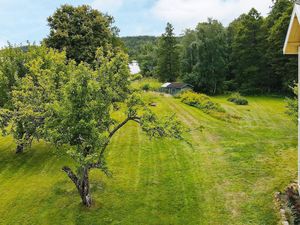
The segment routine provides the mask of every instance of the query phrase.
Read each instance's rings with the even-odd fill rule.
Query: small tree
[[[177,43],[177,40],[174,34],[174,30],[173,26],[169,23],[167,23],[166,29],[164,34],[160,37],[157,54],[158,63],[157,61],[158,67],[158,75],[161,81],[175,81],[179,74],[179,55]]]
[[[90,191],[89,172],[92,169],[101,169],[105,174],[109,175],[105,160],[105,151],[113,136],[130,121],[133,121],[140,124],[143,130],[153,137],[170,137],[181,138],[182,127],[178,121],[173,118],[159,121],[156,116],[147,109],[140,99],[138,94],[129,92],[128,85],[129,72],[127,55],[118,50],[113,51],[109,46],[106,50],[102,48],[97,53],[97,59],[98,65],[95,71],[91,69],[86,65],[80,64],[73,72],[68,83],[62,89],[62,98],[49,105],[50,115],[46,121],[46,133],[45,137],[51,142],[59,146],[69,154],[76,161],[76,171],[66,166],[62,168],[75,185],[85,206],[90,207],[92,203]],[[119,102],[124,102],[123,112],[125,112],[123,121],[119,122],[115,121],[112,116],[112,111],[117,107],[113,107]]]

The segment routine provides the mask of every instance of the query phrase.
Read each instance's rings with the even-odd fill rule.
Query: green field
[[[221,225],[248,224],[259,225],[278,224],[278,216],[273,200],[275,191],[281,190],[296,178],[297,154],[297,133],[296,126],[285,113],[285,103],[283,98],[249,97],[250,106],[237,106],[226,101],[225,97],[214,98],[230,113],[242,117],[230,123],[213,118],[197,109],[186,105],[173,98],[150,94],[146,98],[153,98],[159,105],[153,109],[161,115],[169,115],[174,112],[185,125],[192,129],[201,126],[205,127],[203,131],[195,130],[186,136],[192,145],[176,140],[149,140],[135,123],[131,123],[114,137],[108,153],[108,165],[113,174],[113,178],[107,178],[99,171],[93,171],[91,175],[93,206],[90,210],[81,205],[79,196],[71,182],[61,170],[62,165],[72,165],[72,161],[56,156],[60,153],[44,143],[34,143],[32,149],[19,156],[14,154],[15,145],[10,137],[0,138],[0,224],[79,224],[164,225],[173,224],[179,225],[198,224]]]

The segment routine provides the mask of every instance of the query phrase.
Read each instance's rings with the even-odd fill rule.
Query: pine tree
[[[265,62],[264,51],[265,43],[263,35],[263,22],[264,22],[263,18],[257,10],[253,8],[246,14],[241,15],[235,23],[235,33],[231,45],[232,55],[231,59],[231,63],[235,81],[242,92],[250,94],[264,91],[265,83],[265,68],[264,70]]]
[[[175,81],[179,74],[179,53],[178,49],[177,40],[174,34],[174,30],[173,26],[169,23],[167,23],[166,29],[164,34],[161,37],[159,41],[158,52],[158,75],[160,80],[163,81],[167,81],[171,82]]]

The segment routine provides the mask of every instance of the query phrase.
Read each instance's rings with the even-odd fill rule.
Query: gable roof
[[[181,89],[185,87],[190,87],[192,88],[193,86],[189,84],[182,83],[176,82],[172,82],[174,83],[166,83],[161,86],[162,87],[173,88],[177,89]]]
[[[298,54],[298,48],[300,45],[300,1],[298,0],[295,5],[293,11],[289,26],[288,31],[285,42],[283,52],[285,54]]]
[[[160,87],[167,87],[172,83],[165,83]]]

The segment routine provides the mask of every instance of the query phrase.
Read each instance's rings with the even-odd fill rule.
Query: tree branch
[[[98,163],[100,163],[100,161],[111,139],[115,133],[130,121],[134,121],[138,123],[139,123],[140,117],[135,116],[133,117],[128,116],[125,120],[116,126],[109,134],[108,139],[104,145],[101,151],[100,155],[99,159],[100,158]]]
[[[64,166],[62,169],[63,171],[67,173],[68,176],[73,182],[76,186],[78,189],[79,185],[79,180],[78,178],[69,167]]]

